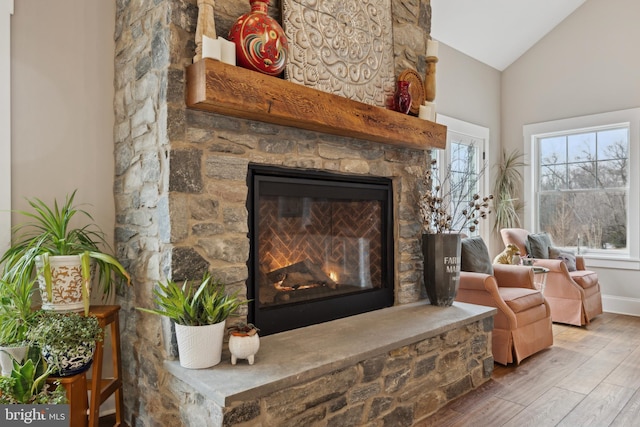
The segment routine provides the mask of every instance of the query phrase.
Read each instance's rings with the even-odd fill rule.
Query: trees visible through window
[[[629,125],[615,125],[571,132],[559,133],[537,138],[537,159],[538,171],[537,193],[538,229],[552,234],[555,245],[567,247],[579,247],[583,249],[627,249],[627,240],[629,177]]]
[[[481,126],[438,114],[437,121],[447,126],[447,148],[438,154],[439,174],[439,182],[445,186],[444,193],[450,193],[450,206],[448,210],[452,216],[452,229],[470,236],[480,235],[488,240],[490,227],[487,222],[480,219],[477,223],[465,221],[465,210],[469,210],[471,202],[479,202],[473,198],[487,196],[487,180],[485,156],[489,138],[489,129]]]
[[[480,191],[481,166],[480,161],[481,154],[480,149],[473,144],[469,144],[464,141],[457,141],[453,137],[450,143],[451,192],[452,194],[452,210],[453,216],[452,225],[452,229],[458,230],[467,235],[472,236],[479,234],[480,224],[468,223],[466,212],[475,202],[474,196],[479,195]]]

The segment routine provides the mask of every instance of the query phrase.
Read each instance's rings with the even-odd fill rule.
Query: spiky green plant
[[[51,281],[48,257],[62,255],[80,255],[82,260],[83,292],[85,296],[85,308],[88,309],[89,265],[90,259],[96,263],[98,272],[98,281],[104,294],[109,295],[113,290],[113,282],[124,280],[130,285],[130,276],[116,258],[102,251],[100,247],[110,249],[100,228],[95,224],[92,215],[73,204],[77,190],[65,198],[64,203],[60,207],[56,199],[52,208],[38,198],[26,199],[34,211],[15,211],[29,220],[13,228],[14,241],[11,246],[0,259],[0,264],[3,264],[3,280],[9,282],[29,280],[33,277],[37,257],[41,257],[44,265],[43,274],[46,282],[47,292],[51,300]],[[83,216],[89,220],[88,224],[75,229],[71,223],[76,215]]]
[[[151,309],[138,307],[138,310],[149,313],[168,317],[178,324],[188,326],[200,326],[218,323],[226,319],[231,315],[242,305],[248,302],[240,300],[237,292],[230,294],[226,294],[225,285],[219,280],[213,279],[209,273],[205,273],[201,282],[198,287],[186,280],[182,286],[171,280],[167,280],[166,283],[159,282],[153,292],[157,309]]]
[[[510,154],[503,150],[501,161],[498,166],[498,170],[494,188],[494,203],[496,219],[495,218],[494,230],[499,232],[501,228],[521,227],[521,221],[519,216],[524,204],[517,196],[523,181],[521,168],[527,165],[523,160],[524,154],[514,149]]]
[[[66,394],[64,387],[57,383],[54,390],[49,390],[49,385],[45,382],[51,373],[50,368],[41,374],[38,368],[38,363],[34,363],[32,359],[28,358],[22,365],[14,360],[11,374],[7,377],[0,377],[0,404],[62,404],[67,403]]]
[[[182,286],[171,280],[167,280],[166,283],[159,282],[153,292],[155,302],[158,308],[153,309],[138,307],[139,311],[168,317],[180,325],[195,326],[210,325],[221,322],[231,315],[242,305],[248,301],[241,301],[238,296],[238,292],[227,294],[224,283],[217,279],[213,279],[209,273],[205,273],[200,283],[197,287],[186,280]]]
[[[13,282],[6,282],[0,279],[0,345],[4,346],[23,345],[27,338],[27,334],[36,317],[36,313],[32,307],[32,295],[35,290],[34,285],[34,280],[20,280]]]

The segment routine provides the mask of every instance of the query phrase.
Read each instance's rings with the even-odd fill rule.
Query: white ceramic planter
[[[201,369],[210,367],[218,364],[221,360],[222,346],[226,320],[212,325],[196,326],[187,326],[175,324],[176,336],[180,361],[180,365],[185,368],[194,369]]]
[[[71,256],[50,256],[49,259],[51,269],[52,283],[52,300],[49,299],[46,289],[46,283],[42,274],[43,266],[41,257],[36,257],[36,264],[38,281],[42,300],[42,309],[56,311],[80,311],[84,309],[82,294],[82,272],[81,259],[79,255]]]
[[[24,359],[28,350],[28,346],[24,346],[8,347],[2,346],[0,349],[0,365],[2,373],[2,376],[10,376],[13,368],[13,359],[16,359],[20,364]]]
[[[253,366],[255,354],[258,352],[260,345],[260,341],[257,333],[251,336],[242,336],[230,335],[229,340],[229,349],[231,353],[231,361],[232,365],[236,365],[237,359],[247,359],[249,364]]]

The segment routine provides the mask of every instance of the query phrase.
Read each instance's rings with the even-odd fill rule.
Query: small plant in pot
[[[251,323],[239,322],[230,327],[228,330],[230,335],[233,336],[243,337],[256,335],[260,329]]]
[[[497,166],[497,172],[494,185],[494,192],[496,196],[495,204],[495,216],[494,231],[499,233],[502,228],[521,228],[520,214],[524,207],[524,203],[517,197],[520,187],[524,180],[521,169],[528,165],[524,161],[524,153],[517,150],[508,153],[503,150],[500,163]]]
[[[28,349],[27,340],[27,334],[34,322],[36,314],[32,307],[32,295],[34,291],[34,280],[23,280],[11,282],[0,281],[0,365],[2,369],[2,375],[9,375],[13,366],[13,359],[22,362]]]
[[[27,200],[33,211],[16,211],[28,219],[26,223],[20,224],[13,229],[13,243],[0,259],[0,264],[3,264],[3,280],[11,282],[31,279],[37,271],[43,304],[42,308],[46,310],[63,311],[79,311],[83,309],[88,314],[92,265],[97,269],[99,283],[104,294],[109,295],[114,289],[114,285],[124,280],[130,284],[129,275],[115,257],[104,252],[100,248],[109,248],[103,233],[93,220],[90,214],[74,205],[75,190],[60,207],[56,199],[51,207],[39,199]],[[72,220],[76,221],[81,215],[89,222],[81,227],[72,227]]]
[[[70,376],[83,372],[89,368],[93,358],[96,342],[103,340],[103,330],[100,326],[98,319],[94,316],[84,316],[76,312],[65,313],[46,311],[40,311],[36,322],[29,332],[29,336],[31,343],[39,347],[43,358],[51,370],[54,376]]]
[[[260,342],[258,334],[259,330],[254,324],[241,322],[229,327],[229,348],[231,355],[231,361],[232,365],[235,365],[238,359],[247,359],[249,364],[253,366],[255,354],[258,352],[260,346]]]
[[[67,403],[66,393],[65,388],[57,382],[53,384],[53,388],[45,382],[51,373],[50,369],[43,372],[38,361],[34,363],[32,359],[28,358],[24,363],[20,363],[14,360],[11,371],[9,375],[0,377],[0,404],[4,405],[9,404],[63,404]]]
[[[157,309],[153,309],[138,307],[140,311],[167,317],[175,322],[176,336],[181,367],[194,369],[208,368],[220,363],[226,319],[237,311],[239,307],[247,302],[240,299],[237,292],[233,294],[227,294],[224,283],[211,277],[210,273],[205,273],[200,283],[185,281],[182,286],[169,279],[165,283],[159,282],[153,292]]]

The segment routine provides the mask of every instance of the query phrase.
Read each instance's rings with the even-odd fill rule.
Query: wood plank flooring
[[[537,427],[556,426],[571,427],[640,426],[640,317],[605,313],[593,320],[590,325],[582,328],[558,324],[553,324],[554,346],[526,359],[518,365],[503,366],[496,363],[492,379],[477,389],[443,407],[428,419],[416,425],[417,427],[506,426],[514,427],[533,426]]]

